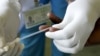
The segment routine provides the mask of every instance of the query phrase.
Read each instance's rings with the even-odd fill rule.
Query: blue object
[[[65,15],[66,9],[68,4],[67,4],[66,0],[51,0],[51,3],[52,13],[55,13],[53,14],[62,19],[63,19],[64,15]]]
[[[24,43],[25,47],[21,55],[22,56],[44,56],[44,50],[45,46],[44,48],[45,41],[45,37],[44,32],[43,33],[37,34],[33,36],[31,36],[28,38],[20,41],[23,43]],[[25,37],[23,36],[26,36],[37,31],[38,31],[38,27],[41,25],[38,25],[34,27],[29,29],[25,29],[25,28],[24,26],[20,32],[20,37],[23,38]]]
[[[25,47],[22,52],[21,55],[22,56],[44,56],[45,40],[45,36],[43,31],[42,33],[31,36],[28,36],[30,37],[20,41],[23,43],[24,43]],[[19,30],[20,38],[24,38],[26,36],[35,32],[40,31],[38,29],[40,25],[43,25],[41,24],[33,27],[29,29],[26,29],[26,28],[24,24],[24,16],[23,12],[31,9],[34,8],[34,0],[19,0],[19,1],[21,5],[21,11],[19,16],[20,18],[21,23],[20,26]],[[42,23],[45,24],[45,23],[46,22]]]
[[[51,4],[51,10],[52,10],[51,12],[55,15],[61,19],[63,19],[66,12],[66,9],[68,4],[66,0],[40,0],[40,3],[42,3],[43,2],[43,4],[46,4],[49,3],[49,1],[50,1]],[[67,54],[67,53],[63,53],[59,51],[53,43],[53,42],[51,43],[52,50],[51,53],[52,53],[52,56],[71,56],[70,54]],[[45,1],[44,3],[43,1]],[[46,2],[48,2],[46,3]]]
[[[59,51],[53,43],[53,40],[52,42],[52,46],[51,44],[52,50],[51,49],[52,53],[51,51],[52,55],[53,56],[71,56],[71,55],[67,53],[63,53]]]
[[[63,19],[64,15],[65,15],[66,9],[68,4],[66,0],[40,0],[39,2],[43,4],[46,4],[50,2],[51,3],[52,13],[53,13],[58,17],[62,19]]]
[[[25,47],[21,55],[22,56],[44,56],[45,41],[45,37],[44,32],[33,36],[31,36],[28,38],[20,41],[23,43],[24,43]],[[47,3],[51,2],[52,11],[54,14],[62,19],[63,19],[66,9],[67,5],[66,0],[40,0],[39,2],[43,4],[47,4]],[[23,25],[19,28],[21,29],[20,32],[20,37],[23,38],[25,37],[23,36],[26,36],[37,31],[38,31],[39,26],[44,24],[46,23],[41,24],[29,29],[26,29],[23,23],[20,23]],[[52,56],[70,56],[70,54],[66,54],[61,52],[57,49],[53,43],[52,42],[51,48],[52,46]],[[30,2],[31,4],[33,0],[21,0],[23,7],[22,11],[24,11],[28,9],[27,7],[31,8],[29,9],[34,8],[32,3],[31,5]],[[23,22],[23,17],[21,17],[21,18]]]
[[[44,4],[48,4],[50,0],[39,0],[39,3]]]

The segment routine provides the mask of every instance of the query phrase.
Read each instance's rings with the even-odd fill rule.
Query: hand
[[[62,51],[60,52],[68,53],[72,53],[72,54],[76,53],[81,50],[82,50],[84,46],[87,41],[87,40],[89,37],[91,33],[94,28],[95,23],[98,18],[98,14],[97,16],[96,12],[92,12],[92,13],[90,12],[94,10],[89,9],[91,8],[89,6],[88,9],[86,5],[81,5],[83,4],[82,2],[82,4],[77,2],[72,3],[68,6],[67,10],[67,14],[66,12],[64,19],[61,23],[53,25],[52,27],[60,29],[60,30],[52,32],[46,32],[45,35],[49,38],[54,39],[53,41],[58,50]],[[86,7],[83,9],[81,8]],[[82,6],[78,7],[80,5]]]
[[[18,38],[16,39],[15,40],[11,42],[6,44],[4,47],[0,48],[0,56],[20,56],[21,53],[24,47],[24,45],[19,42],[21,40]]]
[[[18,30],[20,21],[19,18],[19,13],[20,7],[18,1],[19,0],[1,0],[0,5],[3,5],[1,6],[0,7],[0,13],[1,11],[0,16],[0,53],[1,55],[0,56],[3,54],[3,56],[12,56],[14,54],[16,54],[16,55],[13,56],[16,56],[17,54],[17,53],[14,53],[14,49],[16,51],[20,51],[21,50],[20,46],[21,48],[21,44],[15,40],[17,37]],[[10,42],[13,41],[15,42]],[[18,52],[18,56],[19,54]],[[11,43],[13,44],[10,44]],[[15,49],[16,48],[18,49]],[[11,52],[13,53],[10,53]]]

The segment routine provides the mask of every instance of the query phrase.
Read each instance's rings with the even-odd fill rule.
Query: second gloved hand
[[[19,56],[23,48],[23,45],[21,44],[19,39],[17,39],[18,30],[20,22],[19,17],[20,5],[18,1],[19,0],[1,0],[0,3],[0,56]]]
[[[15,40],[11,42],[6,44],[4,47],[0,48],[0,56],[20,56],[21,53],[24,47],[24,45],[19,42],[20,40],[21,39],[17,38]]]

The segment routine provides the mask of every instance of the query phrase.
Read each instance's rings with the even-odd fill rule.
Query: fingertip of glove
[[[47,32],[46,31],[45,36],[49,38],[54,39],[54,32]]]
[[[5,50],[3,51],[8,51],[9,47],[10,46],[7,46],[3,48]]]
[[[24,48],[24,44],[20,42],[20,39],[21,38],[16,38],[16,42],[19,42],[20,45],[22,49]]]
[[[50,36],[50,32],[46,32],[45,35],[45,36],[49,38]]]
[[[47,33],[46,31],[45,36],[48,37],[48,32]]]
[[[54,24],[53,26],[52,24],[52,27],[56,27],[57,25],[58,24]]]
[[[4,49],[0,49],[0,56],[6,51]]]
[[[56,28],[60,29],[59,28],[58,24],[54,24],[56,25],[52,25],[52,27]]]
[[[20,41],[20,38],[16,38],[15,41],[18,42]]]

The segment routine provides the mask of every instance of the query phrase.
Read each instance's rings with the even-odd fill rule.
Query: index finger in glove
[[[50,32],[46,32],[45,34],[48,38],[55,39],[61,39],[59,40],[63,39],[66,39],[66,35],[65,34],[62,30],[57,30],[59,31]]]

